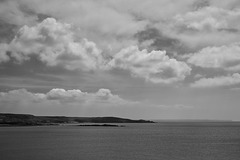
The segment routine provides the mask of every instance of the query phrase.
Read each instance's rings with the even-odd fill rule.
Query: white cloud
[[[74,89],[76,90],[67,90],[56,88],[57,89],[53,89],[47,93],[46,94],[46,98],[49,100],[57,100],[62,102],[71,103],[77,103],[75,102],[84,103],[104,103],[119,104],[123,104],[128,102],[122,99],[118,96],[117,95],[113,95],[109,89],[99,89],[99,91],[95,93],[91,93],[83,92],[80,90]]]
[[[235,43],[233,44],[224,46],[216,47],[208,47],[203,49],[196,53],[189,55],[190,56],[187,62],[193,64],[193,65],[205,68],[220,68],[228,70],[240,70],[240,45],[239,43]]]
[[[62,66],[70,70],[78,69],[85,70],[94,70],[99,68],[103,62],[103,58],[100,50],[96,47],[95,43],[91,42],[86,39],[79,37],[78,32],[69,24],[57,22],[54,18],[47,18],[42,22],[36,25],[31,27],[25,26],[20,29],[18,33],[9,45],[8,49],[11,53],[11,56],[20,62],[27,60],[33,55],[37,56],[41,61],[45,63],[49,66]]]
[[[228,29],[238,29],[240,25],[239,25],[238,21],[240,20],[240,10],[228,10],[211,6],[209,7],[205,7],[201,9],[191,12],[189,12],[183,15],[177,15],[175,18],[176,24],[186,28],[187,29],[193,29],[201,31],[202,30],[209,30]]]
[[[121,98],[117,95],[111,93],[110,89],[100,89],[96,92],[91,93],[87,92],[83,92],[77,89],[67,90],[59,88],[55,88],[46,93],[35,93],[28,91],[25,89],[12,90],[7,92],[0,92],[0,112],[21,113],[27,113],[39,115],[55,115],[84,116],[93,116],[122,115],[126,115],[130,107],[138,106],[140,103],[134,101],[126,100]]]
[[[225,76],[210,78],[203,78],[199,80],[196,81],[190,85],[191,87],[198,88],[203,88],[214,87],[229,86],[233,85],[240,84],[240,74],[238,73],[234,73],[234,74],[229,76]]]
[[[113,95],[109,89],[100,89],[95,93],[82,92],[81,90],[75,89],[71,90],[67,90],[59,88],[55,88],[46,93],[47,94],[41,93],[34,93],[30,92],[25,89],[12,90],[8,92],[0,92],[0,103],[5,102],[18,102],[20,103],[25,102],[23,103],[29,102],[42,103],[49,102],[53,101],[58,102],[61,104],[65,104],[69,103],[81,105],[101,105],[100,103],[115,105],[120,105],[133,103],[135,102],[128,101],[121,98],[117,95]]]
[[[186,76],[190,74],[191,70],[191,68],[184,62],[178,61],[175,59],[170,58],[167,56],[165,51],[153,51],[149,53],[145,50],[140,51],[137,46],[132,46],[122,50],[114,56],[112,60],[108,63],[109,67],[114,68],[120,68],[125,70],[129,70],[135,76],[144,78],[148,81],[150,81],[154,83],[172,83],[178,81],[184,80]]]

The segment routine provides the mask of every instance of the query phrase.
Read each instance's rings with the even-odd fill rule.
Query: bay
[[[58,126],[12,127],[0,127],[0,159],[3,160],[87,160],[240,160],[240,123],[208,122],[161,122],[163,123],[145,124],[122,124],[127,127],[102,127],[94,126],[90,127],[78,126]]]

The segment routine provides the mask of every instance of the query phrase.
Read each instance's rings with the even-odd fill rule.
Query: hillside
[[[115,117],[75,117],[55,116],[36,116],[28,114],[14,114],[4,113],[0,113],[0,126],[26,126],[45,125],[63,124],[72,123],[154,123],[153,121],[143,120],[135,120],[123,118]]]

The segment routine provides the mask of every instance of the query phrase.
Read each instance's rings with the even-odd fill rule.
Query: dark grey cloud
[[[19,6],[19,10],[25,14],[27,16],[36,16],[37,18],[37,22],[42,22],[44,19],[54,17],[43,13],[38,13],[27,5],[28,4],[20,3]]]
[[[38,22],[40,22],[47,18],[53,17],[52,16],[45,14],[40,13],[36,15],[38,16]]]
[[[198,0],[194,2],[193,5],[193,9],[196,10],[209,6],[210,6],[210,1],[208,0]]]
[[[10,61],[6,63],[1,63],[0,66],[0,71],[1,75],[0,80],[0,90],[8,90],[14,88],[29,88],[32,92],[32,90],[37,91],[43,91],[48,90],[52,88],[60,86],[64,87],[69,86],[71,89],[71,85],[75,85],[70,83],[72,82],[66,83],[64,80],[65,77],[78,77],[79,82],[85,81],[83,76],[81,75],[85,73],[80,73],[76,71],[69,71],[60,66],[55,66],[49,67],[39,60],[38,60],[36,56],[31,56],[31,59],[20,64],[15,62],[14,59],[10,58]]]
[[[25,5],[19,2],[15,2],[14,8],[11,12],[10,8],[12,9],[13,6],[10,5],[12,1],[2,0],[0,2],[0,6],[1,4],[3,8],[7,9],[6,10],[6,12],[3,11],[1,14],[0,19],[0,43],[9,43],[14,37],[18,31],[21,26],[22,28],[22,25],[28,25],[23,23],[25,22],[13,22],[16,20],[11,20],[11,16],[16,17],[14,18],[19,19],[15,21],[21,21],[21,19],[17,16],[24,17],[26,19],[35,19],[32,21],[36,20],[35,23],[38,22],[40,22],[49,17],[52,17],[50,16],[42,13],[38,13],[32,9]],[[10,9],[8,9],[5,8],[9,8]]]
[[[233,28],[220,28],[222,29],[218,29],[218,31],[222,31],[231,33],[235,33],[239,32],[239,29]]]
[[[149,27],[144,30],[137,33],[135,36],[140,44],[140,46],[146,42],[149,41],[151,41],[148,49],[151,50],[164,50],[168,53],[166,54],[170,55],[170,56],[177,53],[185,53],[187,49],[185,45],[178,39],[170,37],[161,33],[158,29],[150,27]]]
[[[0,19],[0,43],[7,43],[11,41],[14,37],[17,32],[18,28],[18,26],[13,24],[10,24]]]

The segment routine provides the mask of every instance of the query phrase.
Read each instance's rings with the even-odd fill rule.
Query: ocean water
[[[30,127],[0,127],[0,159],[3,160],[240,160],[240,123],[176,123],[172,122],[170,123],[140,124],[125,124],[127,127],[91,127],[69,126],[52,126]]]

